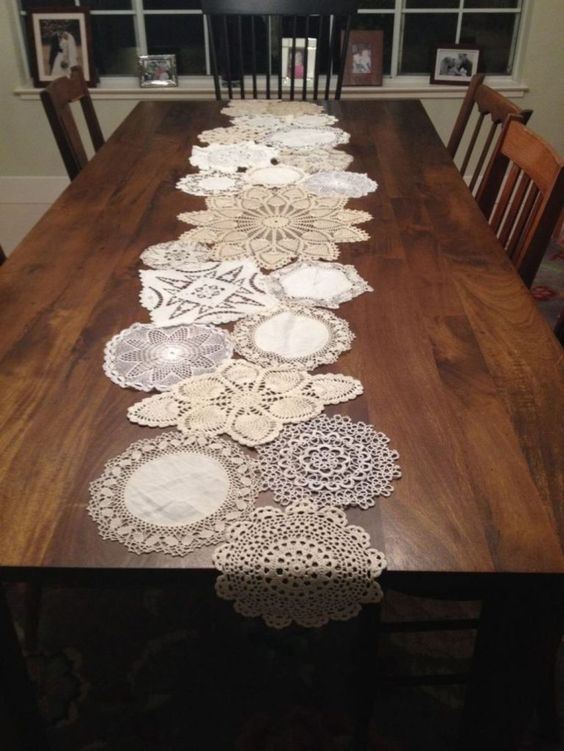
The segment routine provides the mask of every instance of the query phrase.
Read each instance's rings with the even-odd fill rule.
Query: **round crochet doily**
[[[267,100],[247,100],[231,100],[226,107],[222,109],[222,113],[230,117],[235,117],[245,115],[271,114],[277,117],[290,116],[295,116],[303,114],[318,114],[323,112],[323,108],[319,105],[315,103],[307,101]]]
[[[142,252],[140,257],[142,262],[148,266],[157,269],[164,269],[168,268],[177,269],[190,269],[197,265],[210,260],[208,247],[198,242],[175,240],[161,243],[150,246]]]
[[[350,135],[341,129],[334,127],[308,128],[293,126],[276,130],[264,137],[263,142],[279,149],[290,149],[298,151],[305,151],[323,149],[332,149],[336,146],[348,143],[350,139]]]
[[[281,164],[297,167],[303,170],[307,173],[312,174],[326,170],[346,170],[353,161],[353,156],[343,151],[336,149],[316,149],[309,151],[302,151],[294,149],[281,149],[276,161]]]
[[[278,151],[270,146],[255,143],[250,141],[232,144],[211,144],[205,147],[194,146],[190,163],[204,171],[210,171],[224,173],[236,173],[241,170],[254,167],[269,166],[278,156]]]
[[[230,525],[226,535],[227,541],[216,549],[213,556],[214,564],[221,573],[216,582],[216,592],[224,599],[234,601],[235,610],[245,616],[263,618],[267,625],[282,629],[293,622],[305,627],[319,627],[331,620],[346,621],[360,613],[362,604],[380,602],[383,594],[377,580],[386,565],[384,554],[371,548],[369,534],[360,527],[347,524],[346,516],[341,510],[327,507],[318,510],[315,504],[303,502],[295,504],[284,511],[268,506],[255,509],[247,519]]]
[[[237,174],[227,174],[208,172],[193,174],[187,175],[179,180],[176,185],[178,189],[188,194],[201,196],[218,195],[233,193],[241,189],[242,185],[241,177]]]
[[[352,198],[356,198],[365,196],[377,189],[378,185],[375,181],[371,179],[365,174],[356,173],[340,170],[324,170],[316,173],[310,176],[303,181],[303,186],[309,191],[318,195],[337,195]]]
[[[307,176],[307,173],[296,167],[278,164],[265,167],[254,168],[246,172],[242,177],[242,182],[247,185],[260,185],[271,188],[278,188],[297,183]]]

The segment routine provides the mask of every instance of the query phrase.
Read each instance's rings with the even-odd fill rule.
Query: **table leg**
[[[38,710],[36,698],[27,671],[3,588],[0,584],[0,723],[1,743],[3,751],[50,751],[45,733],[43,723]]]
[[[555,656],[555,646],[562,631],[562,583],[538,581],[535,585],[511,588],[490,595],[484,600],[462,718],[459,748],[463,751],[494,751],[514,751],[518,749]]]

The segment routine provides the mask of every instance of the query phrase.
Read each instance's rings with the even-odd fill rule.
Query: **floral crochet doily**
[[[341,303],[348,301],[365,292],[373,291],[371,286],[358,274],[354,266],[335,263],[327,263],[319,261],[297,261],[277,271],[273,272],[266,277],[266,286],[269,292],[278,299],[285,303],[302,305],[310,305],[331,308],[338,308]]]
[[[252,122],[233,124],[228,127],[217,127],[202,131],[197,138],[204,143],[231,144],[253,141],[264,132],[262,128],[257,126],[253,127]]]
[[[251,187],[237,195],[210,197],[206,199],[207,210],[181,213],[177,219],[197,226],[181,235],[181,239],[213,244],[209,254],[216,259],[237,259],[253,256],[259,265],[268,269],[278,269],[297,257],[315,259],[334,260],[339,256],[336,243],[361,241],[369,238],[369,234],[353,225],[368,221],[372,217],[367,212],[345,208],[346,198],[331,196],[315,196],[296,184],[275,190],[257,186]]]
[[[254,132],[255,136],[259,136],[270,133],[275,130],[292,126],[308,128],[316,128],[329,126],[337,123],[337,117],[323,113],[311,114],[281,115],[277,116],[273,114],[264,113],[266,114],[244,115],[232,117],[232,126],[240,128],[246,128]]]
[[[279,149],[290,149],[298,151],[304,151],[324,149],[332,149],[336,146],[348,143],[350,139],[350,135],[341,129],[334,127],[308,128],[293,126],[276,130],[264,137],[263,142]]]
[[[255,509],[247,519],[233,523],[226,532],[227,541],[214,550],[213,563],[221,573],[216,582],[216,591],[221,598],[233,601],[235,610],[245,616],[263,618],[267,625],[281,629],[294,622],[305,627],[319,627],[331,620],[345,621],[357,615],[363,604],[381,602],[382,592],[377,580],[387,564],[383,553],[371,548],[369,534],[359,526],[348,525],[345,513],[338,509],[327,507],[318,510],[315,504],[303,502],[283,510],[268,506]]]
[[[338,195],[353,198],[363,197],[376,190],[378,185],[375,181],[369,178],[366,174],[356,173],[340,170],[328,170],[317,172],[304,180],[303,185],[307,190],[318,195]]]
[[[353,399],[362,393],[362,385],[357,379],[339,374],[310,375],[306,372],[282,367],[264,368],[242,360],[235,360],[223,364],[211,376],[199,376],[180,383],[170,391],[141,401],[129,408],[128,417],[133,422],[152,427],[176,426],[186,433],[203,433],[209,436],[225,433],[244,445],[254,446],[273,440],[287,423],[298,423],[319,415],[326,405],[340,403]]]
[[[181,556],[199,547],[216,544],[224,538],[226,525],[249,514],[260,491],[260,479],[255,460],[250,459],[236,444],[220,439],[207,439],[202,436],[187,436],[175,431],[135,442],[123,453],[107,463],[101,476],[90,485],[91,498],[88,507],[89,514],[97,524],[102,538],[117,541],[136,554],[155,552]]]
[[[336,415],[332,417],[322,415],[302,425],[287,426],[280,436],[268,445],[259,448],[259,464],[265,485],[272,490],[275,501],[284,505],[307,499],[313,500],[321,505],[368,508],[373,505],[376,496],[388,496],[394,491],[393,480],[401,477],[398,452],[389,448],[389,437],[363,422],[353,422],[348,416]]]
[[[217,327],[198,324],[191,324],[162,328],[149,324],[136,323],[114,336],[105,346],[104,372],[111,380],[122,387],[131,387],[144,391],[158,390],[164,392],[180,381],[192,376],[214,371],[220,363],[230,358],[232,354],[232,345],[228,334]]]
[[[232,337],[235,351],[246,359],[266,366],[281,365],[294,365],[306,370],[312,370],[320,365],[335,362],[343,351],[350,349],[354,336],[347,322],[328,311],[317,308],[299,306],[281,307],[241,319],[234,327]]]
[[[189,162],[204,171],[208,171],[224,173],[236,173],[241,170],[259,166],[266,166],[272,163],[278,156],[278,151],[270,146],[255,143],[250,141],[232,144],[211,144],[205,147],[194,146]]]
[[[188,194],[202,196],[229,194],[240,190],[242,186],[241,177],[237,174],[228,174],[208,172],[202,173],[190,174],[180,179],[176,184],[176,188]]]
[[[275,299],[265,291],[265,279],[252,260],[201,263],[187,270],[141,270],[142,291],[140,297],[142,305],[149,310],[153,323],[166,326],[182,323],[226,323],[258,310],[271,307],[276,303]]]
[[[248,185],[260,185],[270,188],[279,188],[296,183],[304,179],[308,175],[304,171],[298,168],[287,165],[278,164],[265,167],[253,168],[242,175],[241,179],[243,184]]]
[[[293,149],[281,149],[277,161],[281,164],[297,167],[304,170],[306,173],[313,174],[320,171],[331,170],[346,170],[354,160],[353,156],[343,151],[336,149],[316,149],[309,151],[301,151]]]
[[[323,112],[323,108],[319,105],[315,103],[306,101],[268,100],[248,100],[231,100],[226,107],[222,109],[221,113],[230,117],[234,117],[246,115],[271,114],[277,117],[290,116],[295,116],[303,114],[317,114]]]
[[[176,240],[157,244],[150,246],[142,252],[140,257],[142,262],[147,266],[158,269],[166,268],[183,269],[189,269],[197,265],[210,260],[209,253],[209,249],[204,245],[196,242]]]

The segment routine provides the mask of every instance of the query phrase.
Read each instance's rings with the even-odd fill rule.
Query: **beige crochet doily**
[[[323,108],[316,103],[304,101],[270,100],[231,100],[226,107],[222,109],[222,114],[232,117],[246,115],[267,114],[271,114],[277,117],[290,116],[295,116],[303,114],[317,114],[323,112]]]
[[[353,161],[353,156],[343,151],[336,149],[316,149],[308,151],[290,150],[280,150],[277,160],[278,163],[299,168],[305,172],[310,174],[314,174],[320,171],[331,170],[346,170]]]

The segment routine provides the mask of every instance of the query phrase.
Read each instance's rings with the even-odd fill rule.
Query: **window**
[[[495,75],[511,75],[523,7],[526,0],[361,0],[359,14],[355,19],[353,29],[384,29],[384,73],[390,77],[429,75],[432,51],[436,44],[450,42],[474,44],[480,47],[485,72]],[[207,35],[198,0],[82,0],[91,10],[94,60],[101,77],[122,76],[135,76],[137,72],[137,57],[141,54],[176,54],[179,76],[203,76],[209,73],[209,55]],[[70,7],[81,4],[79,0],[18,0],[23,22],[29,8]]]

